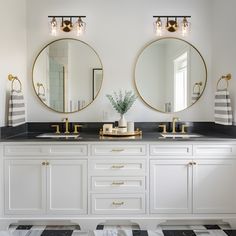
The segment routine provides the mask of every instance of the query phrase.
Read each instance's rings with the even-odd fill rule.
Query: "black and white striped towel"
[[[200,92],[193,92],[192,97],[192,103],[194,103],[198,100],[200,96]]]
[[[215,94],[215,123],[225,125],[232,125],[233,118],[232,116],[231,99],[230,101],[229,91],[227,90],[217,90]]]
[[[19,90],[18,91],[14,90],[13,89],[10,93],[9,108],[8,121],[8,125],[14,127],[22,124],[25,123],[25,105],[23,93]]]

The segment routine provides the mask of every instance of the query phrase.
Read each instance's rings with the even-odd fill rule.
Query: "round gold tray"
[[[104,131],[100,130],[100,136],[104,136],[115,137],[125,137],[134,136],[138,136],[142,135],[142,131],[138,129],[136,131],[132,132],[119,133],[103,132]]]

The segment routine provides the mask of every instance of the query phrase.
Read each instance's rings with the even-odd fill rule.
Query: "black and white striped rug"
[[[84,232],[80,230],[78,226],[44,226],[22,225],[10,227],[9,231],[0,231],[0,236],[236,236],[236,230],[231,229],[228,225],[205,225],[183,226],[163,226],[158,228],[154,231],[148,230],[141,230],[136,226],[110,226],[98,225],[95,231]]]

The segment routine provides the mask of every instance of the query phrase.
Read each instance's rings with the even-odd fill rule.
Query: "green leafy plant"
[[[137,96],[131,91],[126,91],[125,90],[124,95],[120,89],[119,93],[115,92],[113,92],[113,95],[107,94],[106,97],[108,98],[112,105],[118,113],[122,115],[126,113],[131,107],[137,98]]]

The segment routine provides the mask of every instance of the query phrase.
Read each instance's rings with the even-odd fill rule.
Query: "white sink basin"
[[[35,137],[40,138],[78,138],[79,136],[79,134],[67,134],[61,133],[63,134],[48,133],[45,133],[41,134]]]
[[[202,135],[196,134],[191,134],[185,133],[187,134],[175,133],[170,133],[162,134],[161,132],[162,137],[169,138],[195,138],[202,137]]]

